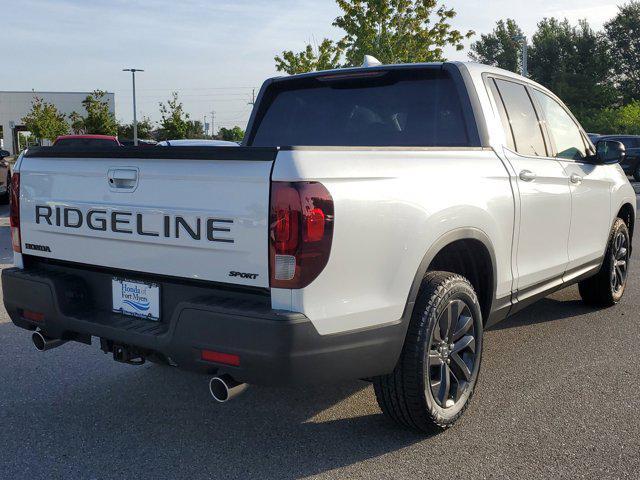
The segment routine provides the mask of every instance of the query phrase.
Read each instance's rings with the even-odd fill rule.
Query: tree
[[[480,39],[471,45],[471,51],[468,56],[475,61],[505,69],[517,73],[521,71],[522,47],[522,42],[523,32],[513,19],[498,20],[493,31],[488,34],[482,34]]]
[[[297,54],[290,51],[283,52],[282,57],[275,57],[277,69],[289,73],[298,73],[325,68],[336,68],[340,66],[353,66],[362,65],[365,55],[373,55],[385,64],[439,61],[444,60],[444,47],[453,46],[458,50],[463,50],[463,40],[472,36],[475,32],[471,31],[464,33],[452,28],[450,21],[457,13],[453,10],[439,4],[439,0],[335,0],[342,13],[332,24],[345,32],[343,38],[336,43],[325,38],[316,51],[310,44],[303,51]],[[343,55],[345,62],[341,64]]]
[[[153,122],[147,117],[142,117],[144,118],[137,123],[137,128],[138,138],[143,139],[148,139],[152,138],[153,134],[154,126]],[[129,124],[118,124],[118,137],[122,139],[133,139],[133,123]]]
[[[615,73],[615,81],[624,101],[628,102],[640,99],[640,1],[634,0],[620,7],[617,15],[610,21],[605,24],[606,33],[611,46],[611,55],[613,62],[613,69]]]
[[[32,102],[31,110],[21,121],[29,132],[30,131],[36,138],[54,141],[58,136],[67,134],[69,130],[69,126],[65,119],[65,115],[58,111],[55,105],[45,102],[42,98],[35,96]]]
[[[346,64],[352,66],[362,65],[365,55],[372,55],[385,64],[439,61],[444,60],[443,48],[447,46],[454,46],[458,51],[464,48],[462,41],[475,33],[471,30],[464,34],[452,27],[449,21],[456,16],[455,10],[447,8],[443,5],[438,6],[440,0],[335,0],[344,13],[334,21],[333,25],[346,31],[341,43],[345,49]]]
[[[193,121],[188,119],[187,124],[186,138],[191,139],[201,139],[205,138],[204,126],[202,122],[198,120]]]
[[[640,101],[635,101],[626,105],[615,108],[606,108],[596,113],[591,117],[587,119],[583,126],[589,131],[597,132],[603,134],[621,134],[640,135]]]
[[[114,115],[111,111],[108,102],[105,98],[107,92],[100,90],[95,90],[81,102],[86,112],[86,116],[82,116],[74,111],[70,116],[73,130],[77,133],[110,135],[117,136],[117,122]]]
[[[177,92],[173,92],[166,104],[159,103],[161,116],[160,127],[161,128],[159,136],[161,140],[174,139],[182,139],[187,138],[187,134],[189,130],[188,120],[190,115],[184,111],[183,105],[179,100]]]
[[[302,52],[296,53],[292,51],[284,51],[281,56],[275,56],[276,69],[291,75],[313,71],[327,70],[332,69],[339,68],[342,54],[342,47],[329,39],[325,39],[315,48],[309,43]]]
[[[221,139],[221,140],[230,141],[238,143],[242,142],[244,137],[245,133],[239,126],[235,126],[234,128],[228,129],[224,127],[220,128],[218,132],[217,137]]]
[[[74,111],[69,115],[69,119],[71,123],[71,129],[74,134],[84,134],[84,119],[81,115]]]
[[[619,108],[617,114],[617,120],[618,130],[625,134],[636,135],[640,135],[640,100],[636,100]]]
[[[560,21],[554,18],[544,19],[538,24],[538,28],[532,39],[530,51],[529,69],[531,77],[554,92],[567,103],[579,119],[583,121],[600,109],[615,102],[616,93],[610,82],[610,69],[611,65],[607,42],[603,35],[594,32],[586,21],[580,21],[577,27],[572,27],[568,20]]]

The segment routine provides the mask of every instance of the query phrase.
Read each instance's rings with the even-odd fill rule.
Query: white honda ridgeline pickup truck
[[[211,375],[210,391],[218,401],[228,400],[249,384],[279,384],[361,379],[372,380],[381,411],[402,425],[419,430],[449,427],[468,406],[478,378],[485,329],[551,292],[577,282],[581,296],[589,305],[610,306],[621,300],[626,284],[636,207],[635,194],[619,164],[625,149],[619,142],[592,143],[570,112],[553,93],[526,78],[479,64],[445,63],[354,68],[271,79],[264,83],[242,147],[124,147],[105,150],[76,150],[54,147],[30,149],[18,162],[13,178],[10,221],[16,267],[2,271],[4,304],[15,325],[33,332],[34,345],[43,351],[71,340],[90,344],[93,337],[118,361],[137,364],[149,360]]]

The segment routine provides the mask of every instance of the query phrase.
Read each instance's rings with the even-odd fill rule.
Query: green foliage
[[[30,112],[21,120],[25,126],[36,138],[54,141],[58,136],[67,134],[69,130],[69,126],[66,121],[64,114],[60,113],[54,105],[43,101],[40,97],[34,97]]]
[[[216,137],[222,140],[235,142],[239,143],[243,140],[245,133],[240,127],[236,126],[231,129],[224,128],[224,127],[220,128]]]
[[[554,18],[544,19],[538,23],[538,29],[532,39],[533,44],[530,50],[529,71],[532,78],[548,88],[560,97],[574,112],[577,116],[582,118],[592,115],[593,111],[615,103],[616,93],[610,82],[611,61],[606,40],[602,34],[595,33],[584,20],[575,28],[566,20],[560,21]]]
[[[310,43],[302,52],[296,53],[292,51],[284,51],[281,56],[275,56],[276,69],[291,75],[313,71],[327,70],[332,69],[339,68],[342,54],[342,50],[341,46],[328,39],[324,39],[315,49]]]
[[[292,74],[318,70],[362,65],[365,55],[372,55],[385,64],[426,62],[444,60],[444,47],[453,46],[458,50],[464,49],[462,41],[472,36],[474,31],[463,33],[453,28],[450,22],[456,15],[455,11],[439,4],[439,0],[335,0],[343,13],[333,22],[333,26],[340,28],[345,32],[344,37],[336,43],[326,39],[315,49],[310,44],[300,53],[286,51],[280,56],[275,57],[277,70]]]
[[[479,40],[472,44],[469,56],[472,60],[505,69],[516,73],[520,73],[522,60],[522,42],[523,32],[513,19],[507,19],[498,21],[494,30],[488,34],[482,34]]]
[[[189,131],[189,114],[184,112],[183,104],[179,101],[177,92],[173,92],[166,104],[162,103],[159,104],[161,116],[159,138],[160,140],[175,139],[186,139]]]
[[[193,121],[188,119],[187,124],[186,138],[191,139],[201,139],[205,138],[204,126],[202,122],[198,120]]]
[[[615,74],[615,80],[622,97],[625,102],[640,100],[640,1],[634,0],[620,7],[617,16],[605,24],[606,33],[611,46],[611,54],[613,62],[613,70]]]
[[[75,133],[111,135],[116,136],[118,128],[114,114],[110,111],[108,102],[105,97],[107,93],[101,90],[95,90],[81,102],[86,112],[86,116],[82,116],[74,111],[70,116],[72,124],[72,128]]]
[[[594,112],[592,116],[583,120],[583,125],[587,131],[604,134],[621,134],[640,135],[640,101],[635,101],[626,105],[615,108],[607,108]]]
[[[640,135],[640,100],[636,100],[629,104],[623,106],[618,109],[617,122],[619,126],[619,130],[623,133],[635,135]]]
[[[456,11],[439,4],[439,0],[335,0],[343,14],[334,21],[333,25],[345,31],[345,35],[340,43],[345,49],[346,65],[353,66],[362,65],[365,55],[372,55],[385,64],[426,62],[444,60],[443,48],[450,45],[461,51],[463,47],[462,41],[475,33],[471,31],[464,34],[452,27],[450,22],[456,15]]]
[[[154,125],[152,121],[147,117],[143,117],[143,119],[138,121],[137,126],[138,139],[151,139],[153,136]],[[133,139],[133,123],[129,124],[119,124],[118,127],[117,134],[120,139]]]
[[[69,119],[71,123],[71,129],[74,134],[80,134],[84,133],[84,119],[81,115],[74,111],[69,115]]]

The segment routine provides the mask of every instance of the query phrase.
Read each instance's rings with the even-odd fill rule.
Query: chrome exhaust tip
[[[66,341],[61,339],[57,339],[51,338],[45,335],[39,331],[37,331],[32,334],[32,340],[35,347],[38,351],[43,352],[63,345]]]
[[[245,391],[249,386],[245,383],[240,383],[236,381],[229,375],[223,375],[211,378],[209,385],[209,389],[212,396],[218,403],[224,403],[238,396]]]

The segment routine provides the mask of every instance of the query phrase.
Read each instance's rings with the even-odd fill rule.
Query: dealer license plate
[[[113,311],[129,315],[156,321],[160,320],[160,288],[158,284],[133,281],[117,278],[112,278],[112,301]]]

